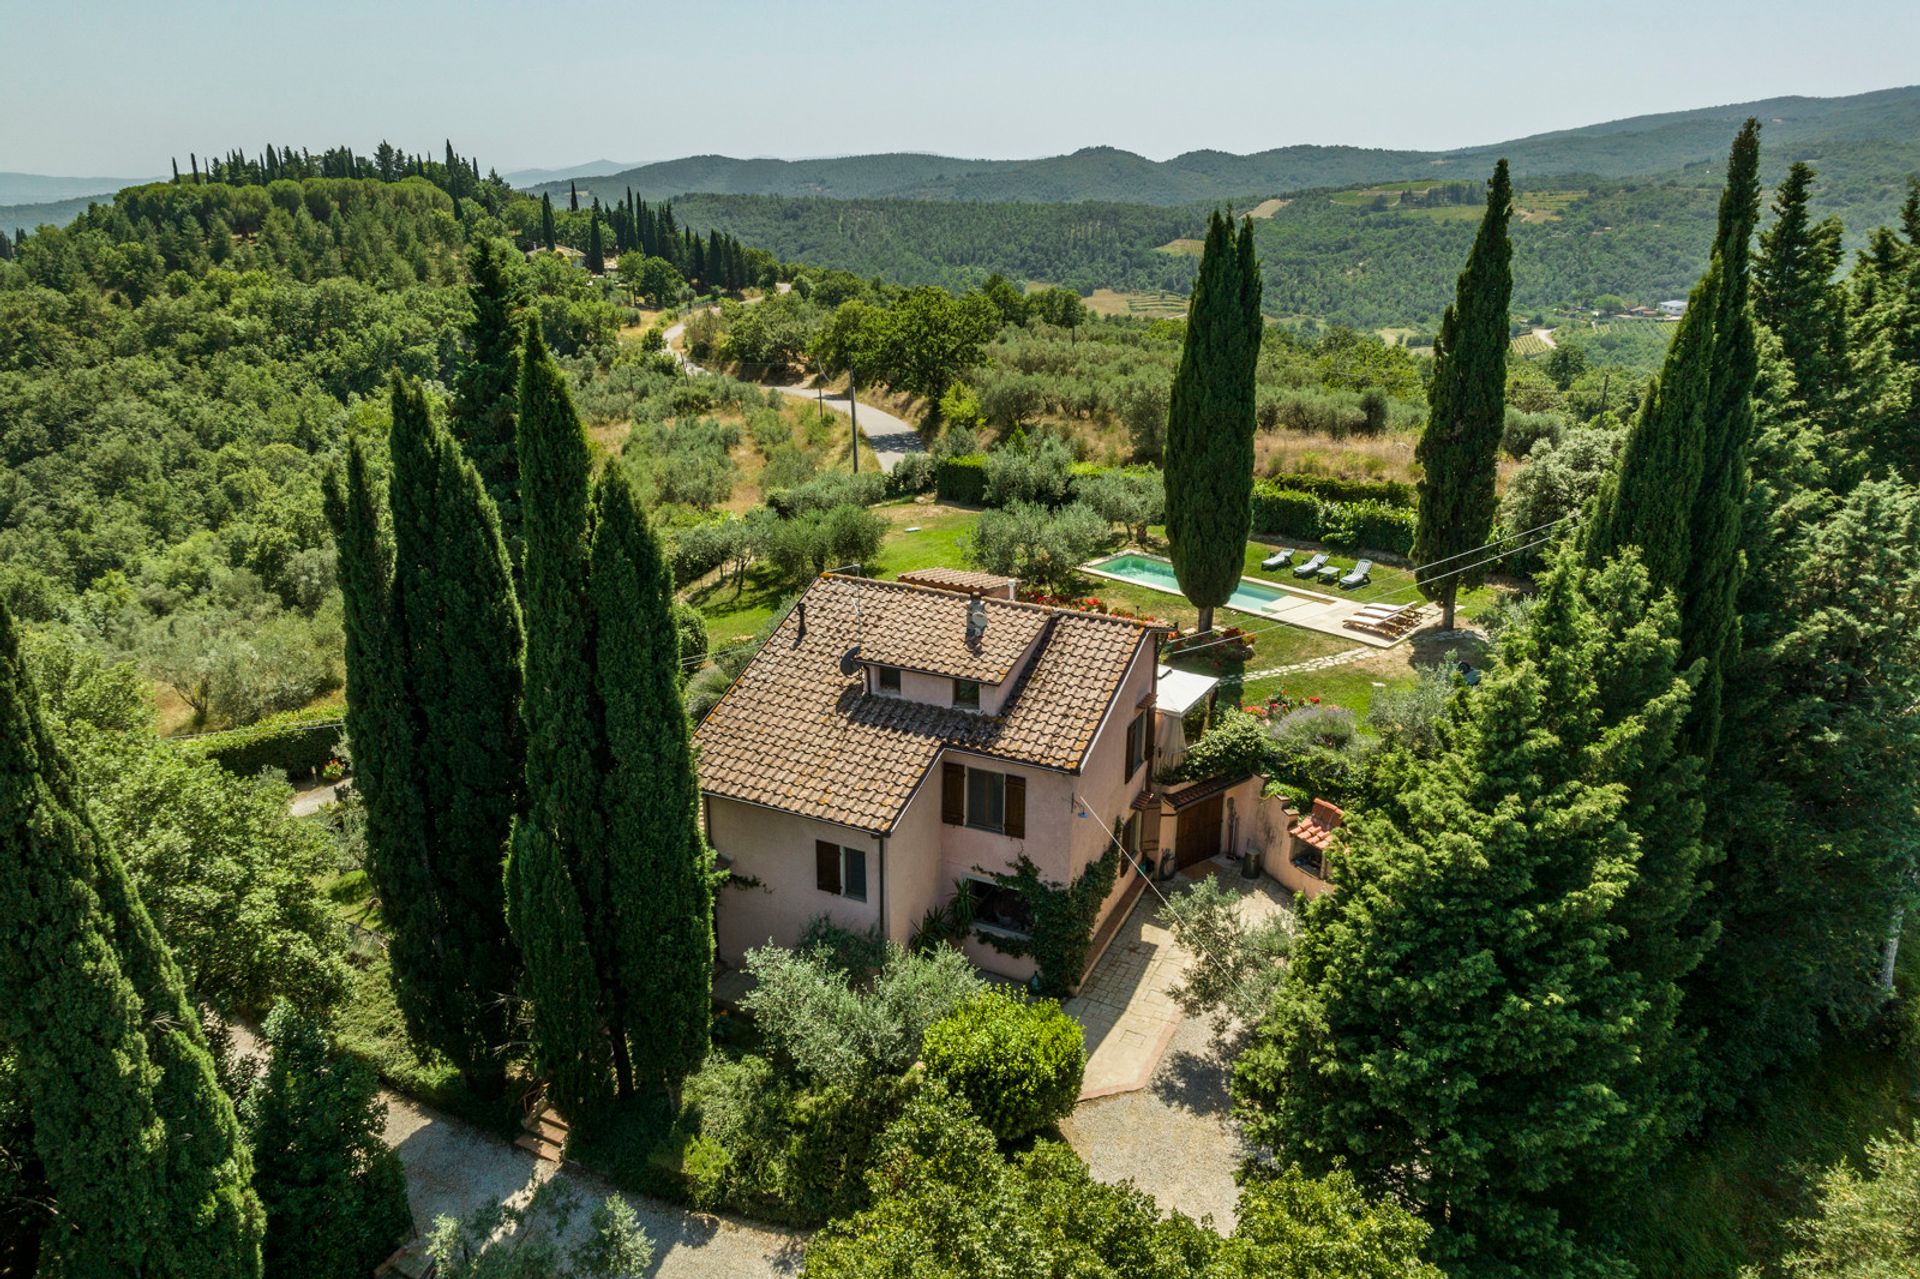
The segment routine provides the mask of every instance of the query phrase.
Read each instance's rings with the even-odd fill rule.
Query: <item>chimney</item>
[[[966,617],[966,631],[967,641],[971,644],[978,644],[982,639],[987,627],[987,613],[982,598],[975,594],[968,603]]]

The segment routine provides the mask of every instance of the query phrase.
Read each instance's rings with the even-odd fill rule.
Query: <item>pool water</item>
[[[1158,557],[1129,552],[1089,565],[1092,570],[1175,595],[1182,594],[1171,562]],[[1228,599],[1227,607],[1254,614],[1266,614],[1274,605],[1298,598],[1285,591],[1257,582],[1243,580]]]

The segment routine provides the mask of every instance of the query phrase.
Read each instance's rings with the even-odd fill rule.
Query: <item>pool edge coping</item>
[[[1159,561],[1171,565],[1170,559],[1143,551],[1123,551],[1112,553],[1080,566],[1081,570],[1104,578],[1184,598],[1179,590],[1170,590],[1106,571],[1098,567],[1128,555]],[[1329,595],[1284,583],[1243,575],[1239,581],[1252,583],[1327,604],[1339,604],[1351,602],[1346,598]],[[1264,612],[1252,612],[1229,603],[1219,606],[1267,620],[1285,620]]]

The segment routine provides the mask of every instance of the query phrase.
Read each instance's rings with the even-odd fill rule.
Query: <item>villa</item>
[[[731,879],[715,908],[719,956],[730,965],[761,944],[794,945],[815,916],[906,944],[929,914],[967,892],[976,926],[964,949],[979,967],[1018,981],[1034,975],[1031,958],[1003,954],[982,937],[1024,938],[1031,926],[1025,900],[994,880],[1028,858],[1046,884],[1065,887],[1116,846],[1126,852],[1113,888],[1099,908],[1090,960],[1145,887],[1143,872],[1160,874],[1240,847],[1255,834],[1263,778],[1253,775],[1157,787],[1153,775],[1184,751],[1182,717],[1212,690],[1213,681],[1158,667],[1159,624],[1018,602],[1013,579],[941,571],[917,581],[891,582],[831,574],[817,578],[696,732],[706,834]]]

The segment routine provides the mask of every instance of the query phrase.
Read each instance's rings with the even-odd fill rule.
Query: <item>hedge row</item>
[[[1315,541],[1345,549],[1363,549],[1404,556],[1411,551],[1417,520],[1415,510],[1378,500],[1337,501],[1260,482],[1254,490],[1252,526],[1255,532],[1308,541]]]
[[[1256,482],[1256,489],[1261,485],[1307,493],[1332,501],[1346,503],[1376,501],[1393,506],[1412,508],[1417,505],[1417,491],[1413,485],[1398,481],[1376,481],[1354,480],[1304,473],[1284,472]]]
[[[1292,492],[1338,503],[1375,503],[1411,511],[1418,501],[1415,486],[1399,481],[1366,481],[1299,473],[1284,473],[1255,482],[1256,505],[1264,493]],[[987,499],[986,454],[976,453],[944,459],[937,472],[937,492],[940,500],[965,505],[985,505]],[[1102,473],[1106,468],[1079,462],[1070,471],[1075,479]]]
[[[940,501],[965,505],[985,505],[987,486],[984,452],[946,458],[939,466],[936,481],[936,494]]]
[[[265,769],[280,769],[292,777],[318,772],[333,758],[344,730],[342,709],[331,707],[283,713],[247,726],[185,739],[181,749],[212,761],[240,776],[252,776]]]

